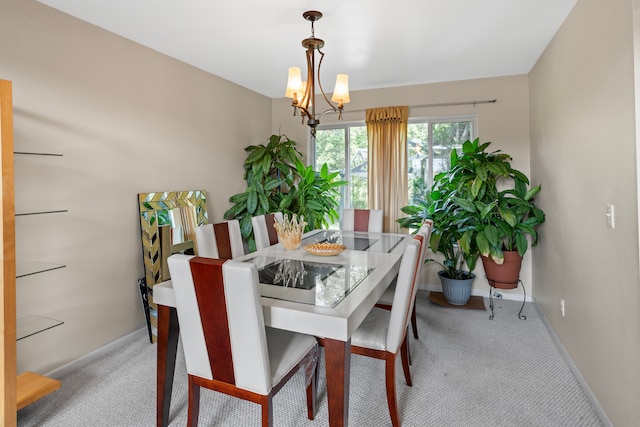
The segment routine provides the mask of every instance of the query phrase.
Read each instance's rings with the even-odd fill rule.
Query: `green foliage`
[[[443,266],[451,278],[457,270],[462,270],[462,259],[472,271],[479,255],[489,256],[500,265],[503,261],[503,251],[517,250],[522,257],[529,247],[528,235],[531,240],[531,246],[536,246],[538,237],[535,227],[545,221],[545,214],[533,204],[533,199],[540,190],[539,186],[528,189],[529,179],[521,172],[511,167],[511,156],[500,151],[487,152],[490,142],[481,144],[477,140],[464,142],[461,156],[454,150],[451,154],[451,166],[449,170],[436,176],[432,187],[419,204],[402,208],[409,217],[398,220],[402,227],[413,227],[425,219],[432,219],[434,223],[430,246],[433,251],[442,253],[445,258]]]
[[[511,157],[499,150],[491,152],[486,151],[491,142],[480,144],[477,139],[472,142],[468,141],[463,144],[463,153],[452,167],[450,172],[454,181],[458,182],[458,191],[454,198],[454,202],[462,211],[458,224],[463,233],[460,243],[463,251],[477,251],[484,256],[491,257],[497,264],[502,264],[504,258],[503,251],[516,251],[523,257],[529,246],[529,236],[533,247],[537,244],[538,236],[535,227],[545,221],[545,215],[532,201],[542,188],[538,186],[528,189],[529,179],[521,172],[511,167]]]
[[[323,164],[320,172],[315,172],[311,166],[305,166],[302,161],[296,161],[296,168],[300,179],[280,201],[279,208],[280,212],[303,216],[307,223],[307,230],[327,227],[340,218],[337,209],[339,205],[339,188],[348,182],[339,180],[339,172],[329,172],[327,164]]]
[[[289,214],[304,215],[309,227],[318,228],[326,223],[326,217],[336,219],[338,215],[335,209],[338,205],[336,188],[346,183],[335,180],[337,173],[329,175],[327,166],[323,165],[321,172],[317,175],[311,167],[305,167],[296,142],[283,135],[271,135],[267,145],[252,145],[244,149],[249,153],[244,163],[244,179],[248,182],[245,192],[231,196],[229,200],[234,205],[224,213],[224,219],[239,219],[243,238],[248,242],[250,250],[256,250],[251,221],[252,216],[262,215],[274,212],[281,212]]]
[[[426,262],[435,262],[442,266],[448,278],[465,279],[469,277],[470,273],[475,267],[479,253],[470,251],[467,253],[463,252],[458,242],[462,237],[462,233],[457,224],[458,216],[460,212],[451,197],[452,187],[445,185],[445,173],[437,176],[431,191],[426,192],[424,198],[417,198],[417,204],[403,207],[402,212],[410,216],[397,220],[402,228],[418,229],[423,222],[428,219],[433,220],[433,226],[429,246],[434,253],[441,253],[444,257],[444,261],[440,262],[435,259],[427,259]],[[464,268],[465,262],[468,268],[467,272]]]
[[[249,153],[244,163],[244,178],[247,182],[247,189],[242,193],[231,196],[229,200],[234,205],[224,213],[224,219],[239,219],[242,235],[247,241],[251,250],[255,249],[251,220],[253,216],[261,215],[277,211],[280,192],[291,185],[297,177],[295,162],[303,157],[297,148],[297,143],[282,135],[271,135],[267,145],[260,144],[246,147],[245,151]]]

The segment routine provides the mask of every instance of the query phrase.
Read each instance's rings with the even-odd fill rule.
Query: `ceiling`
[[[305,56],[301,41],[311,35],[311,25],[301,17],[305,10],[319,10],[325,16],[315,24],[315,36],[325,41],[321,80],[327,93],[332,91],[336,73],[348,73],[350,90],[359,90],[500,76],[527,74],[531,69],[575,4],[577,0],[399,0],[393,2],[364,0],[279,0],[275,1],[253,0],[217,1],[213,0],[37,0],[44,4],[172,57],[272,98],[284,97],[288,67],[299,66],[305,74]]]

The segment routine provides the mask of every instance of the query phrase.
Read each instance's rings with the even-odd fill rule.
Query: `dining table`
[[[332,427],[348,425],[350,374],[350,337],[374,306],[382,294],[397,275],[402,255],[410,234],[357,232],[327,229],[306,232],[298,250],[288,250],[279,244],[239,257],[234,260],[253,263],[257,267],[265,326],[312,335],[323,339],[329,423]],[[172,285],[169,280],[154,286],[152,297],[158,311],[157,336],[157,427],[168,426],[170,403],[178,344],[179,328]],[[344,246],[344,251],[335,254],[307,252],[317,243],[332,243]]]

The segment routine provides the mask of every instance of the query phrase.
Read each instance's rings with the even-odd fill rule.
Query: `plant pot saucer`
[[[486,310],[484,302],[484,298],[481,296],[471,296],[468,301],[465,305],[457,305],[449,304],[446,300],[445,296],[442,292],[438,292],[432,291],[429,296],[430,301],[435,304],[445,307],[456,308],[469,309]]]

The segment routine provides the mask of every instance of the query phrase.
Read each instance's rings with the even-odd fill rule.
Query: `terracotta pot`
[[[522,260],[517,251],[504,251],[504,261],[502,265],[497,264],[489,257],[481,256],[487,279],[490,285],[496,288],[505,289],[512,289],[517,287],[519,280],[519,276]]]

